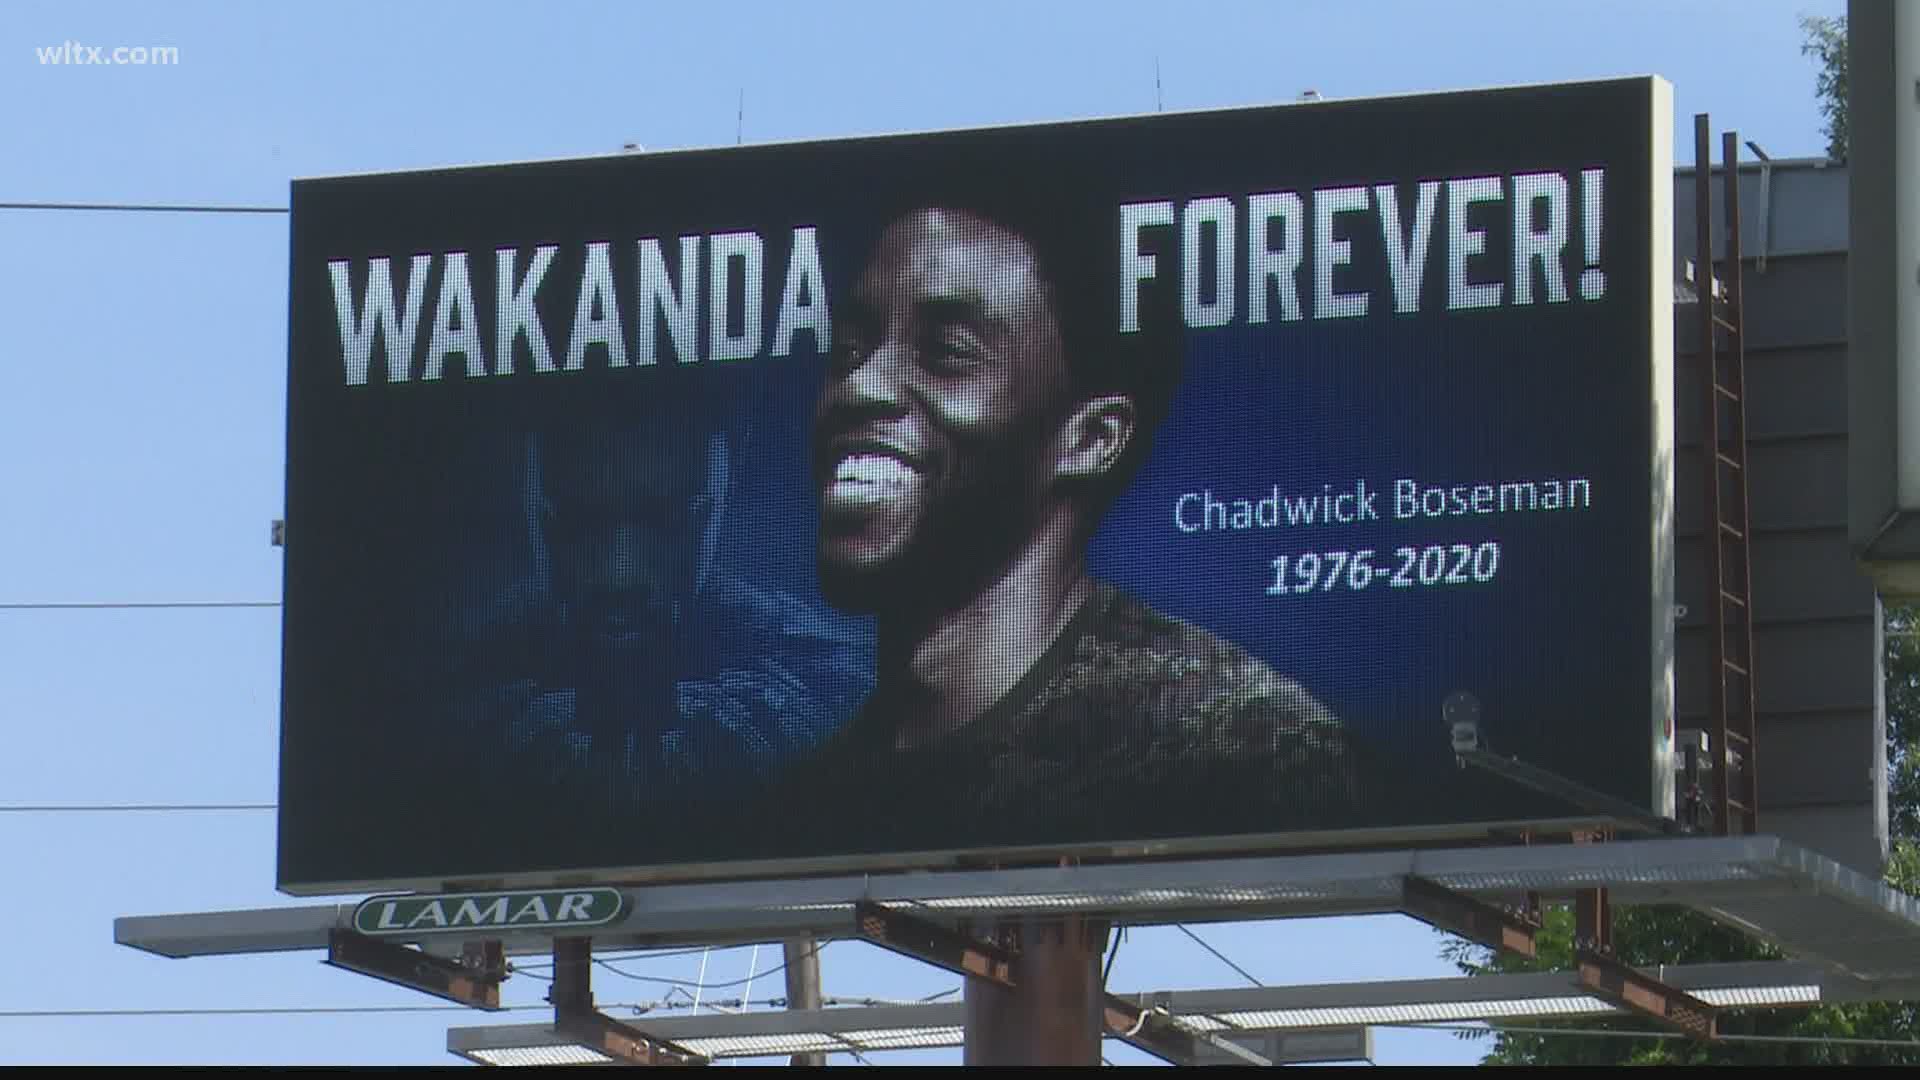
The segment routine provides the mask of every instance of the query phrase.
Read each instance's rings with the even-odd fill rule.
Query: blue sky
[[[397,4],[342,0],[327,4],[11,3],[0,33],[0,201],[285,204],[290,177],[605,153],[632,142],[664,148],[786,140],[1151,112],[1157,62],[1167,110],[1292,101],[1305,89],[1346,97],[1653,73],[1674,83],[1676,161],[1691,162],[1691,116],[1703,110],[1778,158],[1817,155],[1824,147],[1797,16],[1841,13],[1842,0],[1691,0],[1267,3],[707,3]],[[281,563],[267,532],[283,501],[287,222],[281,217],[0,211],[0,603],[278,599]],[[457,1013],[48,1018],[5,1015],[33,1010],[425,1005],[435,1000],[323,966],[314,953],[169,962],[112,944],[114,916],[299,904],[275,891],[273,813],[28,813],[0,810],[0,918],[14,929],[0,949],[0,1063],[446,1063],[444,1029],[489,1020]],[[272,803],[276,785],[279,619],[276,609],[0,611],[0,807],[118,803]],[[1437,933],[1399,917],[1219,925],[1200,931],[1263,982],[1294,983],[1448,975]],[[1234,971],[1170,928],[1133,930],[1112,975],[1121,990],[1242,985]],[[829,995],[915,998],[951,987],[953,978],[860,944],[833,944],[823,955]],[[67,43],[178,48],[169,66],[49,66],[35,50]],[[1378,1031],[1380,1063],[1468,1062],[1480,1051],[1446,1033]],[[601,1001],[658,1000],[666,986],[600,975]],[[750,949],[714,953],[709,979],[745,978]],[[699,957],[628,964],[637,973],[690,979]],[[545,984],[517,977],[505,989],[509,1002],[539,1003]],[[779,975],[755,983],[755,998],[781,993]],[[957,1051],[876,1059],[957,1061]]]

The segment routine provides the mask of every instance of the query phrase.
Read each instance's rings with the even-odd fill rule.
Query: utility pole
[[[817,1010],[823,1007],[818,943],[811,936],[785,940],[783,947],[788,1008],[792,1010]],[[789,1065],[798,1066],[823,1066],[827,1065],[825,1052],[812,1051],[792,1054]]]

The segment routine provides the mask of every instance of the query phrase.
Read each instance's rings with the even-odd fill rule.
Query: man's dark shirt
[[[1339,721],[1301,687],[1230,642],[1158,612],[1102,583],[1053,644],[999,701],[971,723],[923,748],[894,749],[899,723],[876,694],[850,725],[790,773],[787,804],[800,819],[780,827],[807,854],[892,850],[915,851],[1144,840],[1182,836],[1266,833],[1351,824],[1355,802],[1353,754]]]
[[[742,785],[763,785],[776,762],[811,750],[846,719],[871,687],[872,647],[845,618],[794,595],[718,574],[667,639],[651,647],[670,649],[681,664],[653,713],[605,717],[626,740],[619,758],[636,799],[678,803],[703,795],[738,800]],[[527,676],[486,687],[469,699],[469,723],[486,723],[492,743],[504,737],[513,768],[531,771],[534,780],[576,784],[590,767],[614,769],[614,750],[602,745],[597,757],[590,750],[609,736],[591,732],[582,712],[579,668],[562,668],[558,680]],[[552,629],[551,606],[521,620],[545,633],[525,632],[531,643],[527,651],[556,642],[559,660],[575,660],[579,636]]]

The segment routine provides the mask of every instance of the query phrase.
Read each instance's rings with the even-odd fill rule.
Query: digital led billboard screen
[[[298,181],[293,188],[279,885],[304,894],[450,881],[728,876],[1034,856],[1346,843],[1575,816],[1575,808],[1457,765],[1441,704],[1471,694],[1490,748],[1657,812],[1671,676],[1670,103],[1664,82],[1635,80]]]

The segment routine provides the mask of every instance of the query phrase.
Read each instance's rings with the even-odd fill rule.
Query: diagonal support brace
[[[1584,989],[1610,1003],[1672,1027],[1698,1040],[1711,1041],[1718,1039],[1716,1007],[1603,955],[1587,950],[1576,952],[1577,982]]]
[[[895,952],[954,972],[963,976],[981,979],[1009,989],[1014,987],[1011,969],[1014,954],[1009,950],[955,931],[937,923],[866,901],[855,903],[855,929],[862,939]]]
[[[692,1066],[710,1064],[709,1059],[670,1041],[650,1036],[596,1010],[555,1009],[555,1030],[582,1044],[626,1064],[653,1066]]]
[[[1224,1053],[1247,1065],[1270,1066],[1274,1064],[1271,1060],[1230,1040],[1193,1032],[1180,1025],[1165,1013],[1137,1005],[1109,992],[1103,1002],[1103,1024],[1107,1035],[1176,1065],[1200,1065],[1208,1062],[1203,1047]]]
[[[1457,934],[1484,946],[1510,952],[1529,959],[1536,956],[1535,934],[1537,927],[1521,916],[1416,876],[1409,875],[1402,879],[1401,912],[1437,928]]]
[[[499,988],[506,975],[502,968],[472,967],[394,943],[372,938],[350,930],[336,928],[329,932],[327,964],[374,977],[478,1009],[496,1011],[501,1009]]]

